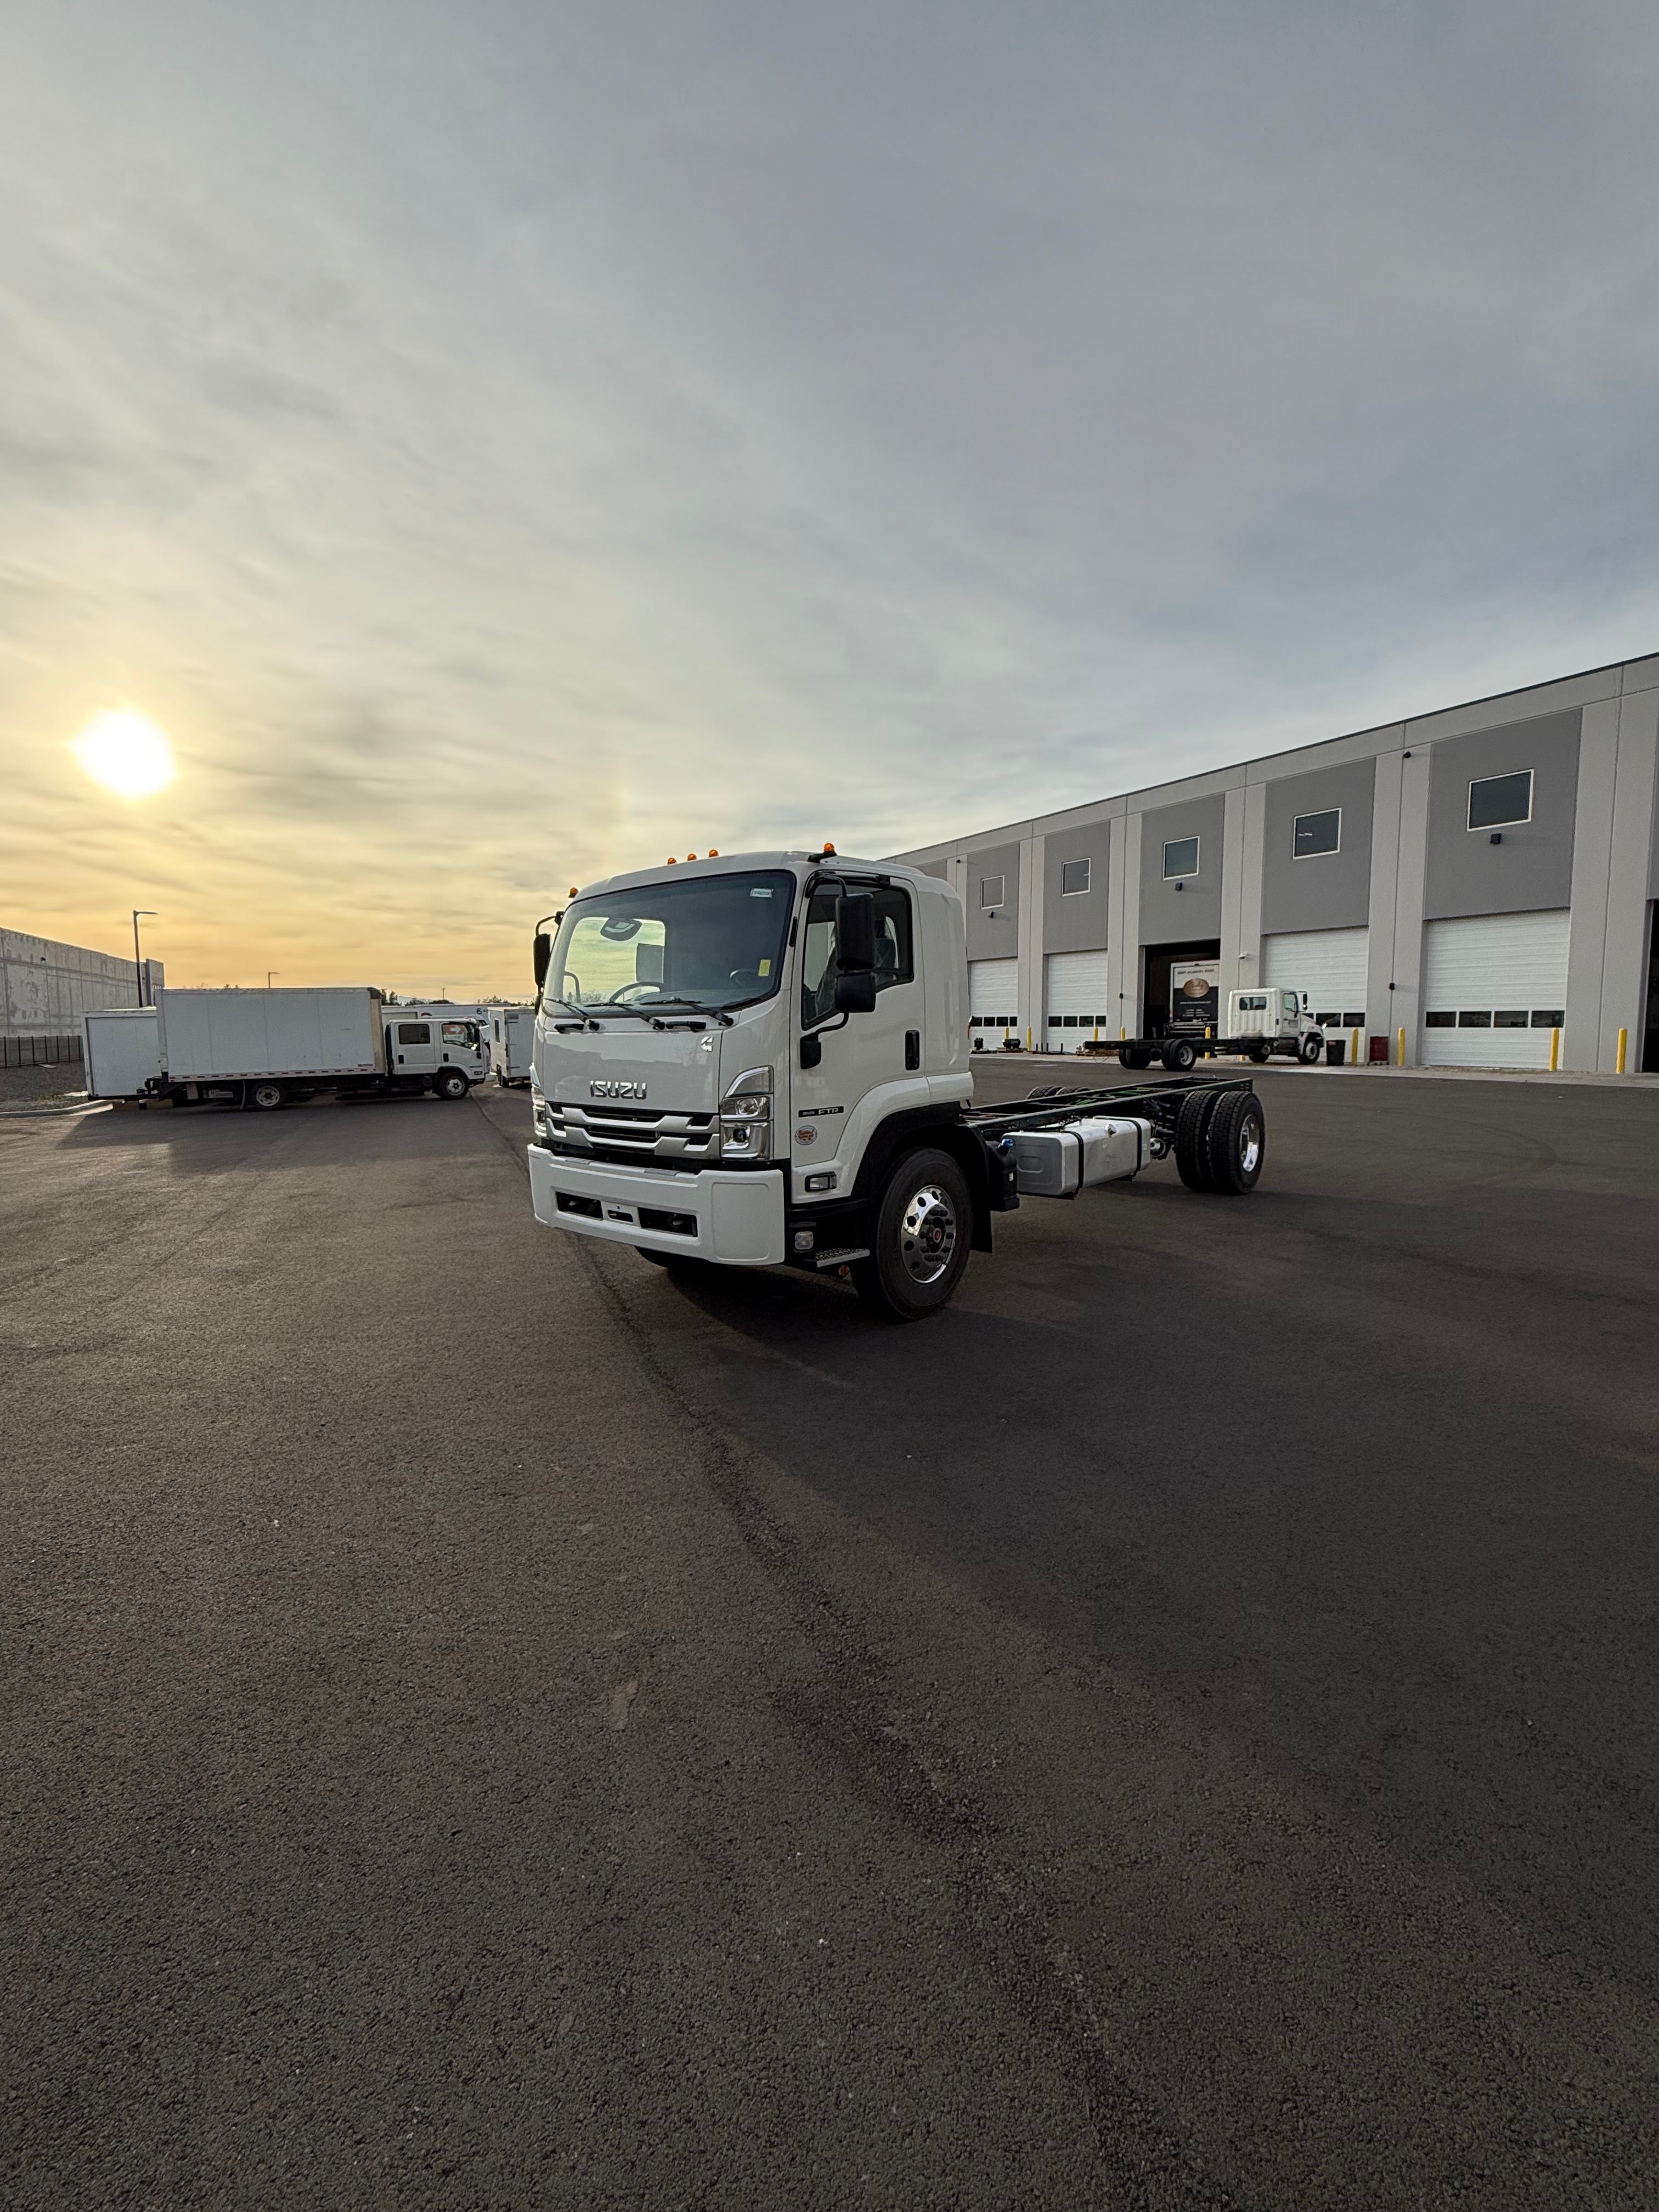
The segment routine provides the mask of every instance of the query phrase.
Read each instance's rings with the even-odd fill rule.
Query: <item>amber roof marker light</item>
[[[826,841],[822,848],[822,855],[833,857],[836,856],[836,848],[833,842]]]

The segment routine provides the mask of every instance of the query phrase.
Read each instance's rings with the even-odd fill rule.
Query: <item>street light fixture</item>
[[[148,1003],[145,996],[143,970],[140,948],[139,921],[141,915],[149,918],[159,918],[156,910],[134,909],[132,915],[135,954],[135,974],[137,994],[137,1003],[141,1008]]]

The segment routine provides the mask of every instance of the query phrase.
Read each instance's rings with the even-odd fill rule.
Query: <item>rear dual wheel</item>
[[[1252,1092],[1196,1091],[1183,1102],[1177,1121],[1175,1146],[1178,1171],[1189,1189],[1227,1195],[1246,1195],[1258,1182],[1265,1157],[1265,1118],[1260,1100]]]
[[[1180,1039],[1165,1045],[1161,1056],[1164,1068],[1172,1073],[1185,1073],[1194,1066],[1198,1057],[1197,1049],[1190,1040]]]

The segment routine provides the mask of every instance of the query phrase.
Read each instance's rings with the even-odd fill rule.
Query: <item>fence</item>
[[[78,1033],[51,1036],[0,1036],[0,1068],[82,1063],[82,1038]]]

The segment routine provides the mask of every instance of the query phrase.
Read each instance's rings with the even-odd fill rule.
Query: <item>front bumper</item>
[[[779,1265],[784,1258],[784,1194],[782,1170],[706,1170],[678,1174],[657,1169],[583,1163],[532,1144],[527,1150],[534,1216],[542,1224],[577,1233],[732,1266]]]

